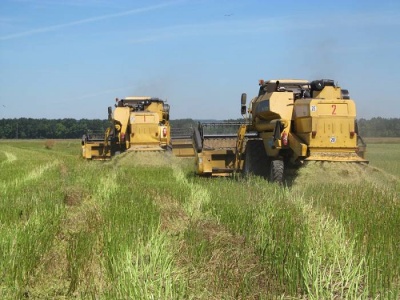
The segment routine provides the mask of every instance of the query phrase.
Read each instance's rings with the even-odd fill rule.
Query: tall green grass
[[[13,151],[16,160],[2,164],[0,198],[0,273],[2,279],[0,285],[0,295],[4,298],[12,298],[12,295],[21,296],[35,274],[35,270],[40,263],[43,256],[52,246],[54,237],[58,230],[64,213],[63,202],[63,193],[60,183],[60,178],[57,169],[57,161],[48,163],[46,157],[38,156],[36,160],[32,160],[26,152]],[[5,146],[6,153],[10,148]]]
[[[359,185],[338,183],[317,184],[319,185],[309,184],[304,190],[304,197],[309,199],[312,204],[319,210],[331,215],[343,225],[346,231],[346,235],[353,241],[354,251],[358,259],[357,265],[363,262],[363,272],[365,276],[363,283],[368,292],[372,296],[380,295],[381,297],[395,299],[399,296],[400,286],[400,237],[398,233],[400,229],[400,205],[397,191],[377,187],[368,183],[363,183]]]
[[[219,180],[208,181],[207,186],[211,195],[211,200],[206,209],[210,210],[220,223],[228,227],[231,232],[243,236],[249,244],[253,246],[259,258],[259,263],[264,265],[266,271],[274,280],[276,284],[275,289],[281,293],[296,294],[298,290],[303,288],[301,264],[307,259],[307,244],[305,243],[308,231],[301,208],[293,204],[288,195],[288,190],[277,185],[270,185],[262,179],[254,177],[247,180],[232,181],[223,179]]]
[[[154,193],[153,186],[157,184],[161,170],[149,171],[142,167],[137,167],[133,170],[127,169],[118,171],[113,180],[116,184],[112,187],[113,191],[102,200],[103,229],[104,257],[105,267],[110,283],[110,287],[106,292],[107,297],[118,299],[124,298],[137,299],[175,299],[184,298],[186,289],[184,279],[173,263],[173,255],[166,235],[160,231],[160,217],[158,209],[153,201]]]
[[[370,167],[356,169],[361,180],[351,176],[353,169],[313,175],[301,172],[291,188],[271,184],[260,178],[235,179],[219,178],[206,179],[194,177],[190,160],[184,161],[167,156],[151,156],[144,164],[140,155],[124,154],[108,162],[88,162],[79,158],[79,142],[56,141],[49,150],[44,141],[0,143],[0,297],[4,299],[22,298],[169,299],[307,298],[311,299],[344,298],[358,299],[369,298],[396,299],[400,296],[399,212],[397,148],[379,146],[369,148]],[[389,175],[378,170],[390,165]],[[303,171],[315,172],[306,166]],[[385,148],[386,160],[381,156]]]
[[[367,159],[371,161],[371,165],[375,166],[395,176],[399,179],[400,177],[400,166],[398,162],[400,161],[400,143],[389,144],[381,143],[379,144],[368,144],[367,153]]]

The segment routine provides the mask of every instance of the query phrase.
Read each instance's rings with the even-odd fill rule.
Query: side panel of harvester
[[[221,122],[217,123],[213,123],[200,123],[197,129],[195,128],[193,136],[193,142],[196,154],[195,157],[196,173],[200,175],[211,176],[228,176],[243,167],[243,155],[236,150],[242,148],[242,145],[238,145],[238,142],[242,142],[245,144],[250,135],[245,136],[247,124],[240,122]],[[243,138],[239,140],[236,132],[239,132],[243,134]],[[211,132],[207,133],[207,128],[212,128]],[[235,133],[229,133],[229,131],[233,132]]]
[[[181,157],[194,157],[195,153],[193,141],[193,126],[178,126],[177,127],[171,126],[171,141],[172,151],[174,156]]]
[[[82,141],[82,154],[83,158],[90,159],[94,159],[105,160],[110,158],[111,156],[111,152],[105,145],[104,141],[88,141],[86,142]]]
[[[111,143],[109,142],[110,136],[110,128],[108,128],[105,133],[99,132],[94,133],[92,132],[89,134],[84,134],[81,141],[82,147],[82,157],[87,159],[106,160],[111,158],[112,152]]]

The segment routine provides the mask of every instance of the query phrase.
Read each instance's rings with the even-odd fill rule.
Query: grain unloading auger
[[[241,112],[245,121],[240,125],[234,140],[228,148],[219,147],[218,143],[211,147],[206,146],[210,137],[202,133],[203,127],[195,131],[194,137],[197,171],[198,175],[225,176],[235,172],[252,173],[268,177],[272,181],[282,182],[285,168],[292,165],[296,166],[307,160],[320,161],[351,162],[369,162],[364,158],[366,146],[357,131],[355,102],[349,97],[348,91],[336,86],[333,80],[317,80],[310,82],[306,80],[292,80],[277,80],[261,81],[258,96],[252,99],[249,106],[248,115],[246,115],[246,94],[242,94],[241,103]],[[219,136],[224,140],[230,137]]]
[[[84,135],[82,139],[82,156],[87,159],[93,159],[104,160],[109,159],[115,155],[125,151],[165,151],[170,145],[169,105],[159,98],[143,97],[127,97],[124,99],[116,99],[115,109],[108,107],[108,115],[111,125],[102,136],[89,134]]]

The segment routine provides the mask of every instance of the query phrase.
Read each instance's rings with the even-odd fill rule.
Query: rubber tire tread
[[[284,179],[284,163],[282,160],[276,159],[277,160],[272,160],[270,166],[270,170],[269,181],[277,183],[282,184]]]
[[[268,165],[269,167],[268,159],[263,143],[263,141],[259,140],[249,140],[246,145],[245,156],[243,171],[244,175],[252,175],[261,176],[267,179],[268,173]]]

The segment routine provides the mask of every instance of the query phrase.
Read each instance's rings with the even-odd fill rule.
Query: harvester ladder
[[[111,131],[111,127],[108,127],[105,132],[104,141],[104,146],[102,150],[102,154],[100,155],[105,156],[107,153],[108,146],[110,133]]]
[[[244,141],[245,135],[247,131],[247,124],[242,124],[239,128],[237,136],[237,139],[235,151],[235,161],[234,165],[235,171],[239,171],[241,163],[241,157],[242,157]]]

